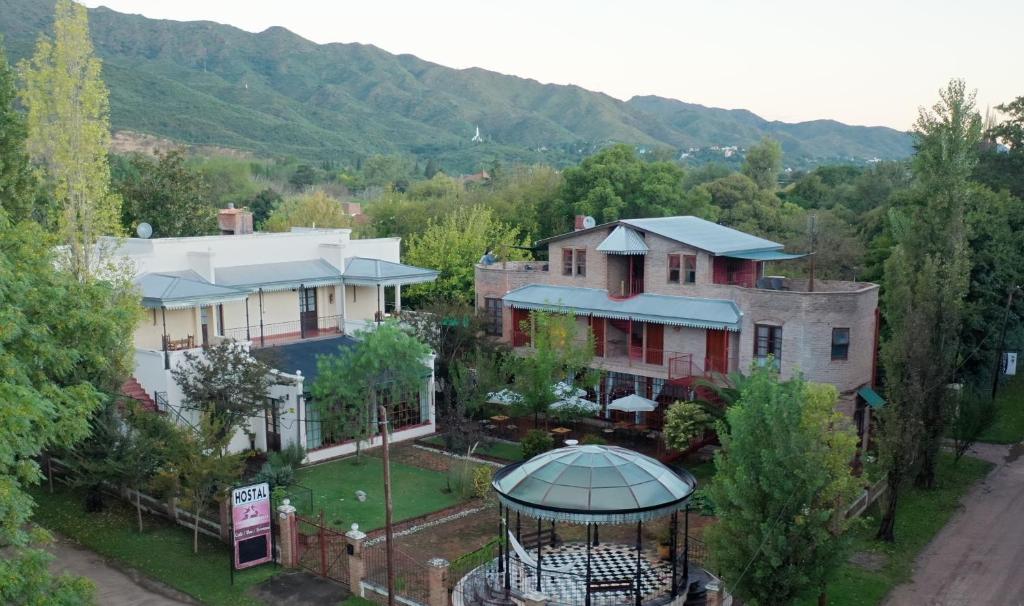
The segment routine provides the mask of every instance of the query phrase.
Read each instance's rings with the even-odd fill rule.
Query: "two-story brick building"
[[[767,274],[785,272],[785,264],[804,255],[784,253],[783,245],[691,216],[622,220],[585,229],[578,217],[576,230],[537,243],[547,247],[549,261],[478,264],[475,271],[477,305],[490,317],[489,332],[518,347],[530,345],[530,311],[553,310],[575,313],[582,337],[592,333],[596,349],[592,366],[605,371],[596,397],[602,402],[630,391],[667,403],[686,395],[693,378],[745,369],[772,358],[785,379],[799,370],[807,380],[835,384],[841,394],[841,407],[865,426],[865,401],[875,399],[871,390],[876,360],[878,319],[878,286],[871,283],[793,279]]]

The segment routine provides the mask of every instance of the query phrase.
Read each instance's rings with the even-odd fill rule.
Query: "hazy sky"
[[[359,0],[86,0],[88,6],[104,5],[118,11],[178,20],[212,20],[256,32],[278,24],[316,42],[361,42],[457,68],[476,66],[550,83],[575,84],[623,99],[639,94],[654,94],[717,107],[749,109],[769,119],[789,121],[830,118],[850,123],[910,128],[920,106],[934,103],[938,90],[950,77],[963,77],[978,93],[979,110],[1024,95],[1024,1],[1020,0],[780,0],[625,0],[614,2],[599,0]]]

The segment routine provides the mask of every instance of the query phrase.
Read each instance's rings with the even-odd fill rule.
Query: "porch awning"
[[[857,395],[861,397],[871,408],[881,408],[886,402],[884,398],[883,398],[869,386],[865,385],[857,390]]]
[[[776,261],[796,259],[806,257],[808,253],[786,253],[781,250],[769,250],[767,251],[759,251],[730,253],[723,255],[728,257],[748,260],[765,261]]]
[[[306,260],[222,267],[215,268],[215,279],[217,284],[253,291],[261,289],[265,292],[287,290],[303,287],[315,287],[342,283],[342,274],[339,270],[323,259]]]
[[[205,305],[210,305],[233,301],[243,300],[249,295],[248,291],[235,288],[211,284],[192,270],[172,272],[157,272],[144,274],[135,281],[142,292],[142,306],[148,308],[182,309]]]
[[[438,277],[439,271],[408,265],[381,260],[358,257],[353,257],[347,261],[343,277],[344,284],[367,286],[390,286],[432,282]]]
[[[628,299],[620,300],[610,299],[606,290],[533,284],[521,287],[506,294],[503,298],[504,305],[511,308],[550,311],[616,319],[640,321],[697,328],[739,331],[742,314],[734,302],[726,300],[650,294],[641,294]]]
[[[638,255],[645,255],[649,250],[642,236],[636,231],[621,225],[615,228],[595,249],[601,252],[615,254]]]

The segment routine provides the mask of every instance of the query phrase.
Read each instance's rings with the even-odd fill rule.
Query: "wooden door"
[[[529,310],[519,309],[513,309],[512,319],[513,321],[513,329],[512,333],[513,341],[513,346],[528,346],[531,342],[531,337],[530,314]]]
[[[646,323],[646,339],[645,362],[649,364],[659,365],[663,365],[664,361],[664,325],[660,324]]]
[[[706,330],[706,352],[705,371],[720,373],[724,374],[728,372],[728,349],[729,333],[724,330]]]
[[[268,452],[279,452],[281,448],[280,421],[280,414],[277,400],[269,400],[267,408],[265,409],[266,437],[266,445]]]
[[[605,353],[605,318],[600,318],[591,316],[590,319],[591,330],[594,338],[594,353],[596,357],[604,357]]]
[[[210,321],[210,309],[207,305],[200,308],[201,332],[201,339],[202,337],[201,345],[206,348],[209,344],[209,337],[210,331],[209,327]]]
[[[318,327],[317,322],[317,311],[316,288],[304,288],[299,290],[300,308],[300,332],[302,336],[315,335]]]

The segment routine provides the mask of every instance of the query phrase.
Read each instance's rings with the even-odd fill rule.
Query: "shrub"
[[[472,479],[474,496],[481,498],[487,498],[491,493],[491,483],[493,475],[493,468],[488,465],[478,465],[473,471],[473,475]]]
[[[601,436],[594,434],[585,434],[581,440],[581,444],[590,445],[603,445],[607,444],[607,440],[606,440]]]
[[[551,450],[554,445],[554,440],[547,432],[535,429],[529,431],[521,442],[524,461],[535,456]]]
[[[699,488],[690,496],[690,506],[702,516],[712,516],[716,515],[716,511],[714,503],[710,497],[704,489]]]
[[[448,470],[447,487],[449,492],[456,495],[461,499],[467,499],[473,497],[475,492],[474,481],[474,469],[473,464],[469,461],[459,460],[453,462]]]
[[[267,461],[252,478],[253,483],[267,482],[272,488],[287,486],[293,483],[295,474],[293,468],[289,465],[275,466],[271,461]]]

